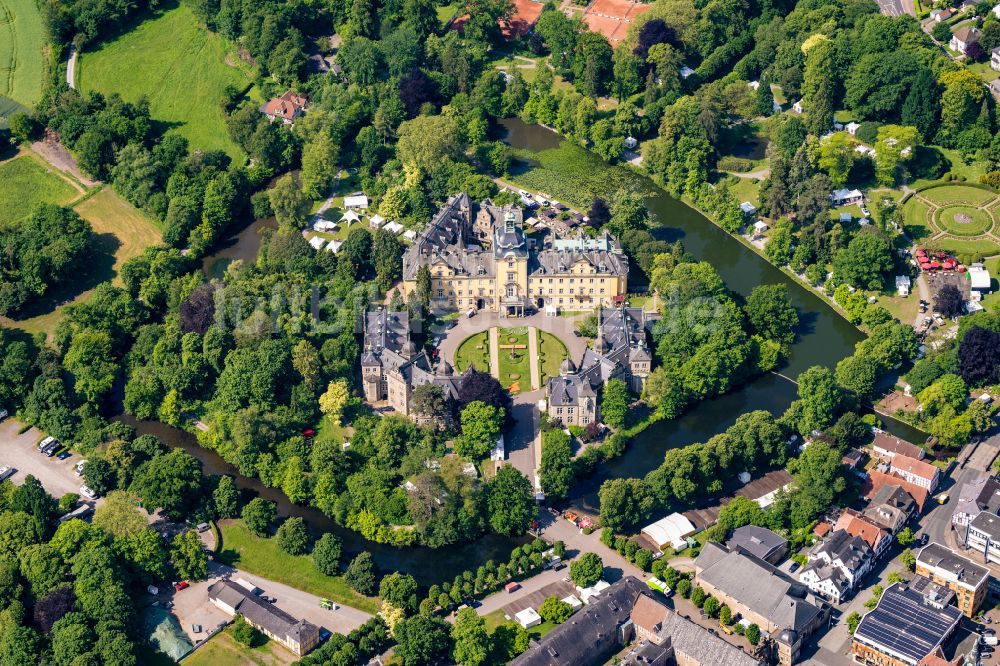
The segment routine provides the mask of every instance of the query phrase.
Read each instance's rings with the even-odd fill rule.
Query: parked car
[[[98,496],[95,492],[86,485],[82,485],[79,490],[79,494],[84,497],[91,500],[96,500]]]
[[[182,581],[176,582],[173,585],[176,591],[180,591],[186,589],[191,585],[186,581]]]
[[[793,573],[797,571],[798,570],[800,566],[798,562],[792,562],[792,563],[789,568],[789,573]]]
[[[75,475],[80,476],[83,474],[83,470],[85,465],[87,461],[85,460],[81,460],[75,465],[74,470]]]
[[[64,460],[68,458],[72,455],[72,452],[68,449],[66,449],[57,456],[58,461],[59,460]]]
[[[15,468],[8,466],[2,466],[0,469],[0,482],[4,481],[16,473],[17,470]]]
[[[5,420],[9,415],[8,411],[5,409],[0,409],[0,421]]]

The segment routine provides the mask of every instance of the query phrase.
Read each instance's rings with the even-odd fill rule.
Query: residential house
[[[961,487],[952,518],[952,524],[965,527],[980,513],[984,511],[995,515],[1000,513],[1000,483],[991,477],[986,476],[980,479],[966,482]]]
[[[967,617],[974,617],[987,596],[989,569],[960,556],[941,544],[931,543],[920,550],[917,554],[915,569],[917,574],[928,578],[937,584],[945,587],[955,593],[957,606]]]
[[[279,97],[270,100],[261,107],[261,111],[272,121],[279,120],[287,124],[293,124],[295,120],[303,115],[308,107],[308,99],[289,90]]]
[[[973,45],[978,44],[982,32],[978,29],[973,27],[962,27],[954,32],[948,46],[953,50],[962,54],[967,54]]]
[[[942,9],[937,9],[930,12],[931,17],[937,24],[948,20],[953,17],[955,12],[952,8],[946,8]]]
[[[854,662],[869,666],[917,666],[944,645],[954,633],[960,622],[963,613],[948,603],[953,593],[921,576],[917,576],[909,584],[897,583],[885,589],[876,607],[864,615],[852,638],[852,654]]]
[[[599,420],[597,390],[612,379],[621,379],[634,394],[640,394],[650,371],[652,356],[647,340],[650,323],[643,308],[626,308],[623,301],[618,308],[599,308],[597,312],[597,336],[592,346],[586,349],[578,366],[568,358],[562,363],[559,376],[549,378],[546,384],[547,412],[549,417],[568,425],[586,425]]]
[[[754,525],[748,525],[735,529],[730,537],[726,542],[726,547],[732,550],[738,548],[771,564],[777,565],[786,555],[788,551],[788,541],[783,537],[768,529]]]
[[[876,558],[881,556],[889,547],[892,541],[892,536],[888,531],[853,509],[845,509],[834,525],[834,530],[845,530],[848,534],[861,538],[872,550]]]
[[[925,456],[925,452],[922,448],[911,443],[891,435],[879,429],[874,429],[874,438],[872,444],[872,455],[884,462],[891,463],[893,459],[898,453],[918,460],[923,460]]]
[[[834,207],[838,207],[853,204],[857,204],[863,202],[863,196],[862,192],[856,189],[851,189],[844,188],[833,191],[830,196],[831,202]]]
[[[757,624],[772,640],[777,650],[777,657],[780,664],[787,666],[796,662],[803,646],[814,632],[825,624],[829,614],[829,607],[802,584],[770,564],[737,549],[733,550],[713,542],[707,542],[695,562],[695,583],[749,622]]]
[[[991,52],[990,65],[993,70],[1000,71],[1000,47],[995,47]]]
[[[940,469],[931,463],[897,453],[890,464],[890,472],[895,475],[905,480],[927,489],[929,493],[933,493],[939,483],[941,476]]]
[[[859,536],[853,536],[843,529],[838,529],[833,532],[810,552],[807,564],[799,575],[799,580],[815,593],[834,604],[840,604],[856,590],[860,581],[871,569],[874,559],[874,552]]]
[[[965,543],[971,551],[977,553],[985,563],[1000,564],[1000,518],[996,515],[983,511],[971,520],[966,531]]]
[[[900,486],[885,484],[874,495],[868,505],[861,513],[865,518],[894,535],[898,533],[916,510],[916,504],[912,497]]]
[[[319,628],[304,620],[298,620],[242,586],[227,580],[220,580],[208,587],[208,597],[211,602],[230,616],[241,615],[248,623],[298,656],[305,655],[319,644]]]
[[[913,501],[915,514],[921,514],[930,494],[927,489],[912,483],[892,474],[872,470],[868,472],[868,477],[864,482],[861,493],[870,500],[874,500],[883,487],[900,487]]]

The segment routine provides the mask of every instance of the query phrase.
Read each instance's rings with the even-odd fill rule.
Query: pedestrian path
[[[533,326],[529,328],[528,347],[530,366],[530,379],[532,392],[540,388],[540,362],[538,352],[538,330]]]
[[[490,366],[490,372],[493,377],[499,379],[499,344],[498,327],[491,327],[489,330]]]

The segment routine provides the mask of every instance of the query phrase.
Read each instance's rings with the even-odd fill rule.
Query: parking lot
[[[7,419],[0,424],[0,466],[10,466],[18,470],[10,479],[16,484],[21,485],[28,474],[36,477],[49,494],[57,498],[68,493],[78,493],[83,480],[74,473],[74,467],[82,458],[78,455],[74,454],[63,460],[59,460],[55,457],[46,457],[36,450],[36,443],[45,435],[33,427],[21,434],[17,432],[24,426],[13,419]]]

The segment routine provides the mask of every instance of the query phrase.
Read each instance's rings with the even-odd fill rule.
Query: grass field
[[[568,353],[565,345],[555,336],[545,332],[539,331],[539,351],[541,371],[540,381],[544,384],[549,377],[558,376],[562,362]]]
[[[985,256],[991,256],[1000,253],[1000,247],[996,242],[986,239],[971,239],[943,238],[934,240],[932,244],[935,249],[940,249],[955,254],[979,254]]]
[[[120,267],[126,260],[138,255],[145,249],[160,242],[161,236],[160,230],[138,210],[122,198],[113,190],[107,187],[78,205],[75,210],[92,224],[94,231],[114,245],[113,251],[115,259],[112,269],[115,283],[120,285],[121,281],[117,274]]]
[[[144,21],[119,38],[101,45],[93,52],[82,52],[79,62],[78,85],[83,92],[98,91],[106,94],[117,92],[128,101],[136,101],[143,95],[149,99],[152,118],[187,138],[192,148],[208,150],[221,149],[236,159],[243,159],[242,151],[229,138],[219,103],[228,84],[243,88],[249,85],[250,80],[244,70],[226,62],[239,63],[229,46],[223,38],[202,28],[187,5],[182,5]]]
[[[347,586],[342,577],[332,577],[324,575],[317,569],[310,556],[292,556],[280,550],[276,538],[262,539],[250,533],[240,522],[231,521],[220,525],[224,550],[216,556],[224,563],[241,568],[247,571],[319,596],[371,613],[378,612],[378,602],[374,599],[360,595]]]
[[[44,55],[45,45],[42,19],[35,0],[0,0],[0,106],[4,106],[2,98],[6,97],[27,108],[38,102],[41,96],[46,59]],[[6,115],[1,109],[0,115]]]
[[[490,368],[489,351],[489,336],[487,331],[472,335],[462,342],[456,351],[454,364],[456,372],[463,373],[473,362],[479,371],[488,372]]]
[[[931,229],[928,220],[929,207],[925,204],[912,196],[903,206],[902,211],[904,226],[908,235],[918,240],[926,237],[931,234]]]
[[[970,237],[982,235],[993,226],[992,218],[988,213],[973,206],[963,205],[951,205],[937,211],[935,221],[942,230],[954,235]]]
[[[10,224],[26,216],[36,204],[43,203],[66,204],[82,193],[71,185],[68,181],[52,172],[31,154],[24,154],[0,165],[0,225]]]
[[[252,648],[244,646],[236,642],[227,631],[222,631],[214,636],[205,644],[185,658],[183,662],[186,666],[240,666],[248,664],[255,664],[259,666],[280,666],[291,663],[295,658],[293,654],[285,650],[273,641],[267,641],[264,645]]]
[[[965,204],[975,206],[986,204],[997,197],[995,193],[978,188],[959,185],[946,185],[925,190],[920,193],[922,197],[940,206],[951,204]]]

